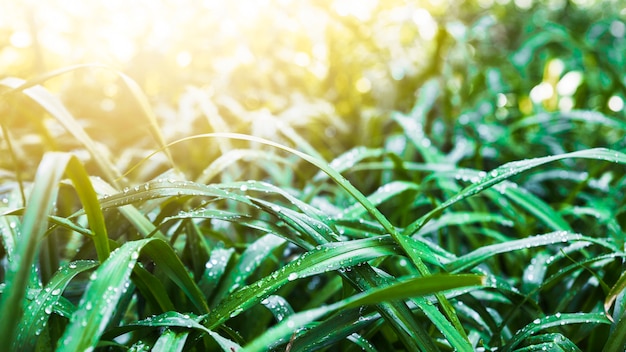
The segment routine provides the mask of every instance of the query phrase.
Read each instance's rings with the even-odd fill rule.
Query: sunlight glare
[[[614,112],[618,112],[623,110],[624,106],[624,102],[622,98],[618,96],[615,95],[610,97],[607,104],[610,110]]]
[[[32,44],[32,40],[31,36],[28,32],[24,31],[15,31],[11,36],[9,40],[12,46],[16,48],[24,48],[28,47]]]
[[[539,103],[552,97],[554,93],[553,87],[547,82],[543,82],[531,89],[530,96],[531,100],[536,103]]]
[[[336,0],[333,5],[333,9],[341,16],[353,16],[362,21],[370,19],[373,9],[377,6],[378,0]]]
[[[575,93],[582,81],[583,76],[580,71],[570,71],[565,74],[558,82],[556,87],[558,95],[565,96],[571,96]]]
[[[418,27],[419,32],[421,37],[426,40],[432,40],[435,36],[437,32],[438,27],[436,22],[428,11],[421,8],[416,10],[413,14],[412,18]]]
[[[179,67],[183,68],[189,66],[191,63],[193,58],[191,53],[188,51],[183,51],[178,53],[176,57],[176,61]]]

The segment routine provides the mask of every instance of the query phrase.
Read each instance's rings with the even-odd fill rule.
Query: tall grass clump
[[[464,25],[442,16],[438,34],[444,42],[432,55],[436,59],[446,54],[450,60],[432,65],[415,88],[415,97],[398,97],[398,106],[375,105],[371,112],[358,110],[371,96],[355,102],[345,91],[327,99],[346,116],[335,116],[338,127],[357,122],[364,135],[350,138],[350,127],[329,134],[279,116],[268,109],[248,111],[236,102],[198,88],[189,88],[179,99],[194,104],[193,129],[159,115],[139,84],[125,73],[100,63],[72,66],[28,80],[10,76],[0,80],[0,236],[2,243],[0,254],[0,346],[10,351],[141,351],[335,351],[462,351],[623,350],[626,345],[624,243],[626,166],[623,112],[607,111],[602,88],[590,86],[569,95],[570,107],[531,95],[540,70],[546,83],[559,80],[566,70],[576,71],[598,52],[539,11],[527,15],[541,17],[548,31],[515,33],[514,44],[497,35],[510,29],[491,14],[465,21]],[[89,72],[102,72],[115,78],[133,104],[132,128],[115,128],[79,115],[49,84]],[[584,40],[603,43],[610,20],[591,25]],[[623,81],[616,73],[621,62],[610,62],[602,79],[623,90]],[[479,49],[491,46],[509,51],[491,58]],[[293,101],[293,111],[305,111],[310,102]],[[349,63],[340,62],[331,70],[349,69]],[[550,65],[560,66],[562,72],[555,74]],[[609,47],[625,44],[614,38]],[[453,60],[467,55],[463,65]]]

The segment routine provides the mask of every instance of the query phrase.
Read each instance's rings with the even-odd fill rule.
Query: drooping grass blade
[[[51,211],[58,191],[58,185],[63,175],[67,173],[70,178],[83,205],[94,234],[93,238],[99,258],[102,262],[109,256],[108,238],[102,213],[95,193],[86,172],[78,159],[70,154],[53,152],[45,154],[38,168],[33,189],[29,198],[22,224],[22,236],[15,249],[15,259],[10,265],[7,274],[5,292],[0,300],[0,307],[5,319],[0,320],[0,345],[8,346],[12,345],[16,326],[15,322],[21,320],[24,297],[27,287],[32,264],[39,250],[40,241],[47,228],[47,218]]]

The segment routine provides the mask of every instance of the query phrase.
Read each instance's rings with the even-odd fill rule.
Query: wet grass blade
[[[471,286],[481,286],[484,282],[484,277],[476,275],[435,275],[425,278],[416,278],[393,284],[387,287],[377,289],[359,294],[325,307],[317,308],[291,315],[274,327],[270,328],[263,334],[244,347],[243,351],[261,351],[270,346],[274,347],[292,334],[297,334],[298,330],[317,319],[332,312],[371,304],[377,304],[384,301],[427,295],[455,288]]]
[[[175,332],[167,328],[161,335],[157,341],[151,351],[158,352],[180,352],[184,350],[185,343],[188,337],[189,332]]]
[[[506,352],[511,351],[530,336],[542,330],[554,327],[573,324],[611,324],[610,320],[605,315],[597,313],[557,313],[557,314],[535,319],[535,320],[518,331],[508,343],[502,349]]]
[[[271,161],[277,164],[281,163],[295,168],[294,163],[287,159],[275,154],[264,151],[249,149],[233,149],[221,155],[202,171],[201,175],[196,180],[197,183],[205,184],[209,182],[224,171],[228,166],[232,165],[241,160],[266,160]]]
[[[329,243],[306,253],[265,278],[244,287],[230,295],[210,313],[206,323],[208,327],[212,328],[237,315],[258,303],[288,282],[326,272],[342,269],[364,263],[372,259],[397,253],[394,249],[394,245],[390,238],[378,238],[376,239],[357,240],[344,243]]]
[[[386,153],[383,149],[375,149],[358,146],[340,155],[331,161],[329,165],[331,167],[340,173],[344,172],[352,168],[363,160],[370,158],[380,157]],[[328,175],[320,171],[313,178],[313,182],[318,182],[328,178]]]
[[[368,213],[376,219],[408,256],[423,276],[431,275],[429,270],[407,241],[406,237],[400,235],[396,229],[384,215],[358,190],[339,173],[328,165],[325,161],[318,159],[294,149],[265,139],[246,135],[230,133],[210,133],[192,136],[170,143],[167,147],[182,142],[200,138],[228,138],[260,143],[280,149],[284,150],[301,158],[315,166],[325,173],[342,188],[364,206]],[[461,335],[465,333],[449,302],[442,296],[437,296],[446,314]],[[153,153],[145,158],[149,158]]]
[[[199,290],[190,278],[187,272],[178,258],[166,243],[159,239],[149,238],[126,243],[114,251],[108,259],[94,272],[76,311],[72,317],[56,350],[86,350],[94,348],[112,316],[116,308],[116,304],[127,288],[131,273],[139,257],[139,252],[144,252],[175,282],[182,288],[201,313],[208,313],[208,308]]]
[[[145,239],[126,243],[112,253],[108,259],[93,273],[78,306],[57,346],[57,351],[78,351],[91,350],[95,348],[110,319],[113,315],[118,301],[126,290],[132,271],[139,256],[140,250],[153,239]]]
[[[444,265],[448,272],[456,272],[468,269],[498,254],[529,248],[559,243],[585,241],[606,246],[613,251],[615,247],[603,241],[589,237],[583,236],[579,234],[562,231],[557,231],[548,234],[533,236],[518,240],[510,241],[482,247],[456,259]]]
[[[453,204],[479,193],[486,189],[495,185],[511,177],[544,164],[555,161],[570,158],[577,158],[601,160],[622,164],[626,164],[626,154],[617,151],[604,148],[596,148],[557,155],[517,161],[507,163],[485,174],[483,178],[465,188],[455,196],[449,199],[426,214],[405,228],[404,235],[412,235],[422,227],[431,219]]]
[[[285,240],[272,234],[268,234],[260,238],[248,246],[239,258],[238,263],[226,274],[221,283],[221,290],[216,293],[216,300],[221,301],[233,291],[245,285],[245,281],[254,271],[272,252],[285,243]]]
[[[65,173],[70,177],[79,197],[82,202],[94,235],[93,239],[101,261],[107,258],[109,253],[108,238],[103,218],[96,195],[88,177],[81,163],[71,154],[54,152],[45,154],[39,166],[35,179],[35,183],[27,204],[21,230],[22,236],[15,250],[15,260],[10,264],[6,279],[6,290],[0,301],[0,309],[3,313],[5,318],[0,323],[0,345],[8,346],[12,345],[17,321],[21,321],[24,297],[29,280],[32,265],[39,250],[40,241],[47,229],[47,222],[42,220],[47,218],[53,207],[58,191],[58,184]]]
[[[402,181],[393,181],[380,187],[373,193],[367,197],[367,198],[372,205],[377,206],[399,194],[410,190],[415,191],[419,190],[419,187],[414,183]],[[338,217],[348,219],[353,218],[362,218],[366,211],[366,209],[359,203],[357,203],[345,209]]]
[[[69,282],[77,275],[98,265],[98,261],[75,261],[66,265],[58,270],[49,282],[30,303],[26,309],[25,314],[20,324],[16,345],[17,350],[24,351],[34,350],[38,336],[41,334],[47,323],[50,315],[55,310],[55,306]]]
[[[82,143],[92,156],[93,160],[97,163],[103,173],[105,178],[110,182],[114,183],[121,175],[108,158],[101,153],[93,140],[60,101],[59,98],[55,97],[42,86],[34,85],[22,91],[23,93],[43,108],[52,116],[62,124],[68,132],[72,134],[76,139]],[[0,81],[0,84],[14,89],[15,90],[20,90],[30,85],[26,81],[15,78],[6,78]]]

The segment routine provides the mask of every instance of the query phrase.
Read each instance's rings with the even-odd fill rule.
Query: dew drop
[[[240,314],[240,312],[241,314],[243,310],[242,308],[238,308],[234,310],[230,315],[231,319],[232,318]]]

